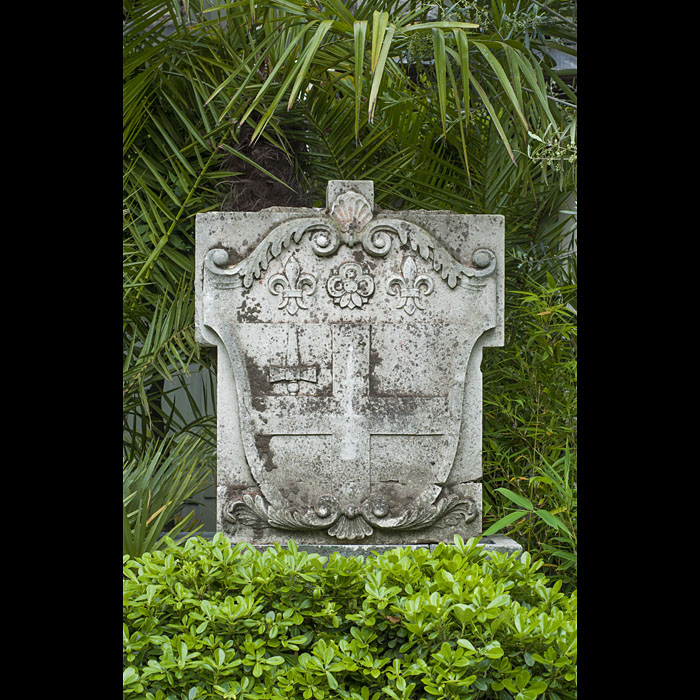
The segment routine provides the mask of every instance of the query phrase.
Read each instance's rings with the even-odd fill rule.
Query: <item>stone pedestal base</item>
[[[334,551],[344,556],[368,556],[374,554],[383,554],[399,547],[406,547],[434,550],[438,544],[364,544],[307,544],[297,543],[298,549],[310,553],[314,553],[324,556],[330,556]],[[488,552],[494,551],[511,554],[524,552],[522,546],[506,535],[491,535],[482,538],[478,544]],[[216,533],[211,531],[201,531],[188,536],[198,536],[207,539],[212,539]],[[273,546],[272,544],[254,544],[253,546],[261,552]],[[182,533],[187,537],[189,533]],[[286,544],[281,545],[286,548]]]
[[[383,554],[399,547],[409,547],[413,549],[428,549],[432,551],[439,545],[435,544],[394,544],[390,545],[374,544],[307,544],[297,543],[298,549],[310,553],[314,553],[324,556],[330,556],[334,551],[344,556],[368,556],[374,554]],[[481,539],[479,546],[483,547],[487,552],[496,551],[508,554],[522,553],[522,546],[509,537],[502,535],[492,535]],[[263,551],[267,549],[272,545],[255,544],[256,549]]]

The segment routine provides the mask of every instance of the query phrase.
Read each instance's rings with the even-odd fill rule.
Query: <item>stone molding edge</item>
[[[389,506],[383,497],[371,497],[358,506],[341,509],[337,500],[332,496],[323,496],[316,505],[304,514],[292,509],[283,510],[277,509],[267,504],[261,495],[247,493],[228,503],[224,510],[224,517],[230,522],[254,527],[269,526],[284,530],[326,530],[328,535],[343,540],[360,540],[373,534],[375,528],[379,530],[404,531],[419,530],[434,524],[448,514],[462,516],[465,524],[473,521],[478,516],[478,507],[474,499],[453,493],[445,495],[433,505],[423,509],[407,510],[399,516],[388,517]]]
[[[486,247],[475,250],[472,257],[473,267],[462,264],[423,228],[406,220],[386,218],[371,219],[358,230],[349,222],[341,223],[331,216],[325,215],[313,217],[302,217],[283,222],[271,230],[249,256],[235,266],[229,266],[229,254],[222,248],[213,248],[207,252],[204,262],[206,269],[216,275],[240,278],[245,288],[250,288],[255,280],[260,278],[272,260],[276,259],[293,242],[300,244],[304,236],[308,234],[314,253],[323,257],[333,255],[342,242],[351,248],[359,242],[367,253],[375,257],[384,257],[391,248],[391,237],[396,235],[403,245],[407,244],[426,261],[432,260],[433,268],[453,290],[462,276],[472,279],[489,276],[496,268],[496,255]],[[357,223],[362,225],[363,218]]]
[[[435,550],[438,544],[434,543],[377,544],[343,543],[307,544],[294,540],[298,550],[325,556],[332,552],[336,552],[344,556],[380,554],[402,548]],[[497,535],[483,536],[473,536],[481,540],[476,544],[488,553],[494,551],[509,554],[520,554],[524,553],[523,547],[513,539],[505,535]],[[198,531],[194,532],[181,532],[176,536],[176,540],[200,537],[210,541],[220,532],[216,531]],[[269,549],[275,549],[274,543],[248,543],[260,552]],[[449,547],[454,545],[448,541],[440,543]],[[168,532],[162,532],[159,539],[165,536]]]

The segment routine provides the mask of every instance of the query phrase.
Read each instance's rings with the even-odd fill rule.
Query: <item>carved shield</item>
[[[468,431],[476,391],[480,418],[480,351],[484,333],[497,326],[497,252],[488,247],[473,248],[468,265],[455,257],[428,228],[388,212],[373,213],[370,199],[349,189],[335,198],[327,211],[301,210],[274,224],[249,255],[234,261],[225,245],[215,244],[202,252],[203,260],[198,321],[210,341],[219,345],[219,373],[228,371],[234,382],[219,384],[219,407],[231,406],[236,421],[221,417],[228,431],[237,431],[239,484],[220,469],[221,528],[234,538],[252,541],[286,541],[290,536],[306,542],[358,541],[372,543],[405,541],[407,531],[427,542],[480,530],[480,463],[469,472],[461,453],[480,439],[480,426]],[[232,440],[219,432],[220,443]]]

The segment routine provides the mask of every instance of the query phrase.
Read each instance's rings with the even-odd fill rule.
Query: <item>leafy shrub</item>
[[[521,555],[485,554],[474,539],[436,546],[436,550],[401,548],[374,557],[321,556],[300,551],[294,542],[260,552],[248,545],[233,545],[220,533],[211,542],[197,536],[178,546],[169,538],[165,549],[134,558],[124,555],[123,697],[162,700],[226,698],[283,700],[337,698],[364,700],[443,698],[518,700],[564,700],[576,697],[577,663],[577,593],[562,594],[560,580],[552,585],[528,552]]]

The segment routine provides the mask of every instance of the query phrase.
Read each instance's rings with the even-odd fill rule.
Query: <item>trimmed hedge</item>
[[[566,595],[539,570],[542,564],[528,555],[485,554],[474,539],[437,546],[436,550],[400,548],[372,557],[321,556],[299,551],[293,541],[261,553],[248,545],[233,545],[221,534],[210,541],[195,536],[179,546],[169,539],[166,549],[134,558],[124,555],[123,697],[153,700],[220,698],[287,700],[337,698],[364,700],[446,698],[517,700],[565,700],[576,697],[577,663],[577,593]]]

